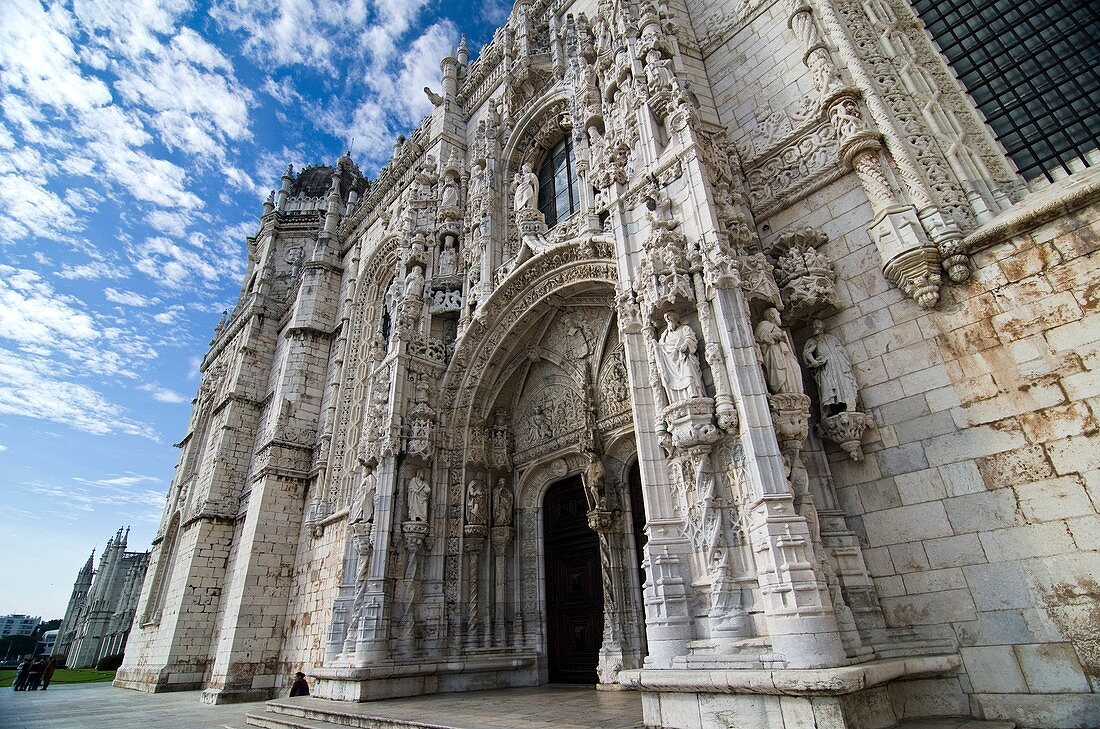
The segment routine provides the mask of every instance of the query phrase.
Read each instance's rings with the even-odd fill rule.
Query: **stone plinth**
[[[354,701],[358,702],[438,693],[532,686],[539,684],[538,656],[532,653],[510,654],[491,654],[469,655],[456,660],[401,664],[394,663],[358,668],[315,668],[308,672],[313,696],[340,701]]]
[[[895,726],[902,717],[896,714],[889,690],[894,682],[952,675],[962,663],[957,655],[934,655],[874,661],[852,666],[821,669],[739,670],[718,670],[641,669],[620,672],[620,684],[643,692],[644,725],[680,729],[727,729],[731,727],[753,727],[757,729],[818,729],[883,728]]]

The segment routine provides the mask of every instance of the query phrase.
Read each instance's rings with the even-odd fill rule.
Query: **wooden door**
[[[552,485],[544,500],[544,537],[546,576],[546,593],[549,681],[553,683],[595,684],[598,654],[602,639],[603,621],[603,600],[597,534],[587,526],[587,505],[580,477],[574,477]]]

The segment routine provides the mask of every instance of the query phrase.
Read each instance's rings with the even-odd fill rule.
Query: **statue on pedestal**
[[[697,353],[698,341],[694,331],[688,324],[681,322],[679,316],[673,312],[667,312],[664,317],[667,326],[658,343],[657,354],[660,374],[671,404],[690,398],[705,397],[701,369]]]
[[[507,485],[506,479],[500,477],[493,492],[493,525],[496,527],[507,527],[511,526],[514,501],[514,497]]]
[[[773,394],[799,394],[803,392],[800,368],[788,334],[781,324],[780,313],[772,306],[766,310],[763,318],[756,327],[755,338],[760,345],[766,379],[769,391]]]
[[[814,319],[811,326],[813,335],[807,342],[803,350],[803,360],[814,376],[819,392],[821,417],[825,418],[846,411],[855,410],[858,393],[858,388],[853,374],[851,362],[840,340],[835,336],[824,331],[824,323],[819,319]]]
[[[420,468],[408,482],[407,501],[408,521],[413,522],[418,521],[428,523],[428,506],[431,492],[431,488],[427,478],[426,469]]]
[[[467,484],[466,501],[466,525],[486,526],[488,522],[487,513],[487,493],[485,484],[480,478],[476,477]]]
[[[377,503],[377,477],[374,472],[373,464],[362,463],[355,490],[356,500],[351,513],[350,523],[369,523],[373,521]]]
[[[539,184],[537,175],[533,173],[531,163],[524,163],[520,172],[515,176],[514,183],[515,188],[514,195],[514,206],[516,213],[528,210],[537,210],[537,203]]]

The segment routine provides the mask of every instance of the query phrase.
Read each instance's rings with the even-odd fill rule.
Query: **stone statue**
[[[788,333],[781,327],[780,313],[772,306],[766,310],[763,318],[756,327],[755,334],[756,340],[760,344],[766,380],[769,390],[773,394],[802,394],[801,372]]]
[[[657,49],[653,48],[646,53],[645,59],[646,63],[645,70],[648,85],[651,91],[663,87],[667,88],[672,86],[674,82],[673,76],[669,66],[671,61],[663,58],[661,54]]]
[[[404,294],[406,299],[417,301],[422,298],[425,282],[423,270],[418,265],[410,269],[405,278],[404,286],[405,290]]]
[[[468,483],[466,495],[466,524],[483,526],[487,524],[487,494],[484,482],[480,478],[476,477]]]
[[[438,263],[438,273],[442,276],[449,276],[454,275],[457,271],[456,257],[457,257],[453,242],[451,238],[447,236],[444,247],[439,256]]]
[[[681,322],[677,314],[673,312],[666,312],[665,319],[667,326],[658,343],[657,355],[661,377],[667,391],[670,404],[694,397],[704,397],[705,393],[700,365],[697,355],[698,339],[690,326]]]
[[[351,515],[350,523],[369,523],[373,521],[377,503],[377,477],[374,472],[374,467],[367,463],[362,463],[355,491],[357,499]]]
[[[531,163],[524,163],[521,172],[517,173],[514,182],[515,187],[514,198],[515,212],[521,212],[527,210],[537,210],[537,202],[539,186],[537,175],[532,170]]]
[[[822,418],[846,411],[855,410],[858,391],[850,360],[840,340],[835,336],[825,332],[822,320],[814,319],[811,326],[813,335],[806,343],[803,352],[803,360],[810,369],[818,386]]]
[[[444,183],[441,200],[441,208],[445,210],[451,208],[457,208],[459,200],[459,191],[457,183],[452,176],[448,176]]]
[[[603,495],[606,479],[606,470],[598,453],[590,450],[587,454],[589,462],[582,477],[582,480],[591,509],[602,509],[606,507]]]
[[[428,522],[428,506],[431,490],[427,477],[426,469],[420,468],[410,480],[408,484],[407,500],[408,522]]]
[[[514,500],[513,494],[507,485],[506,478],[499,479],[493,492],[493,525],[496,527],[507,527],[511,525]]]

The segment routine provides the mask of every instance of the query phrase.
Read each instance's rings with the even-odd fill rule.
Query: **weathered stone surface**
[[[1097,167],[1026,195],[968,97],[906,5],[896,0],[770,3],[523,1],[473,63],[463,46],[441,64],[440,102],[369,184],[349,158],[288,175],[253,240],[240,304],[214,336],[119,683],[147,690],[202,686],[214,702],[273,694],[296,669],[316,673],[327,696],[348,700],[557,680],[560,646],[585,638],[587,682],[611,688],[643,667],[666,683],[639,684],[647,723],[672,726],[889,727],[898,719],[973,712],[1045,727],[1072,726],[1100,687],[1097,578],[1099,377]],[[573,514],[591,539],[585,569],[596,606],[575,635],[552,635],[556,571],[544,526],[568,480],[583,476]],[[567,215],[545,217],[534,181],[548,149],[568,140],[578,177]],[[1040,709],[1055,696],[1068,708]]]

